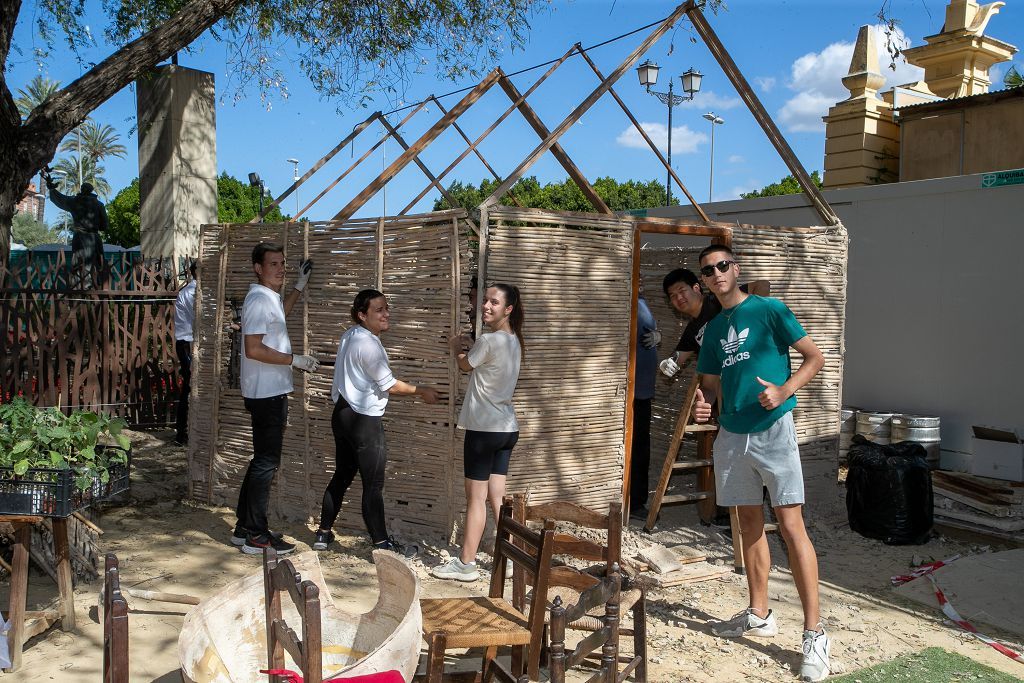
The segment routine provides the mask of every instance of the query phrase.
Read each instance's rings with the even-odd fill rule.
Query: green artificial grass
[[[956,683],[961,682],[984,683],[1015,683],[1024,679],[1001,672],[963,656],[937,647],[926,649],[918,653],[899,656],[888,662],[840,676],[828,678],[829,683],[888,683],[892,681],[903,681],[917,683]],[[1018,666],[1024,676],[1024,664]]]

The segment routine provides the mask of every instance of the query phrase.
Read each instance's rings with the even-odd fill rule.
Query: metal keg
[[[940,456],[940,418],[931,416],[921,416],[905,414],[896,414],[891,417],[891,442],[909,441],[921,444],[927,452],[927,461],[931,464],[937,466]]]
[[[848,452],[852,443],[852,438],[856,430],[856,415],[857,409],[853,407],[843,407],[840,412],[839,454],[839,460],[841,464],[846,463]]]
[[[883,412],[878,412],[859,410],[856,414],[856,434],[860,434],[869,440],[879,444],[890,444],[890,438],[893,413]]]

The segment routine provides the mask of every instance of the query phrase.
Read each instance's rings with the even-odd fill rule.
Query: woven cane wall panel
[[[191,495],[196,499],[233,506],[251,454],[251,426],[237,384],[237,359],[241,341],[230,327],[232,299],[240,306],[252,281],[251,249],[262,240],[285,244],[290,276],[301,259],[311,257],[316,265],[305,295],[287,318],[294,352],[312,354],[323,363],[318,373],[295,373],[281,463],[271,498],[272,511],[286,518],[318,518],[323,491],[334,472],[334,444],[330,421],[333,405],[329,397],[338,337],[353,324],[348,313],[356,291],[373,286],[389,296],[392,327],[382,338],[396,376],[413,383],[431,385],[451,398],[451,387],[458,379],[445,342],[454,325],[465,325],[465,273],[471,261],[464,233],[468,230],[462,212],[442,212],[420,216],[302,224],[205,226],[201,242],[201,271],[197,299],[196,353],[193,380],[196,402],[208,408],[190,412],[192,435],[190,447]],[[389,457],[385,497],[390,530],[408,533],[448,534],[452,523],[451,496],[454,441],[453,420],[457,407],[450,398],[432,407],[408,397],[390,400],[385,420]],[[360,512],[360,481],[358,477],[347,494],[339,525],[363,530]]]
[[[485,268],[486,282],[508,282],[521,287],[524,302],[526,354],[514,400],[520,424],[520,439],[513,454],[508,481],[510,491],[530,491],[532,501],[570,500],[599,510],[621,497],[626,380],[632,251],[632,223],[629,219],[502,208],[489,213]]]

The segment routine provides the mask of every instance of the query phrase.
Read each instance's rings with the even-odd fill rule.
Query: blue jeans
[[[245,398],[244,403],[251,416],[253,439],[253,455],[241,485],[236,514],[239,526],[245,528],[253,537],[269,532],[267,512],[272,481],[280,463],[284,432],[287,420],[287,394],[274,397],[258,399]]]

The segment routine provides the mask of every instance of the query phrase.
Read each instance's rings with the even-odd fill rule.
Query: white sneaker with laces
[[[800,680],[806,682],[814,682],[826,680],[830,672],[830,639],[823,629],[819,624],[820,631],[806,630],[803,633],[802,645],[803,659],[800,672]]]
[[[458,557],[454,557],[446,564],[437,566],[431,570],[431,575],[437,578],[454,580],[466,582],[476,581],[479,577],[479,572],[476,563],[467,564],[462,562]]]
[[[771,637],[778,633],[777,623],[772,610],[768,611],[767,617],[761,618],[754,613],[752,608],[747,608],[726,621],[713,623],[711,629],[714,635],[725,638],[736,638],[744,636]]]

